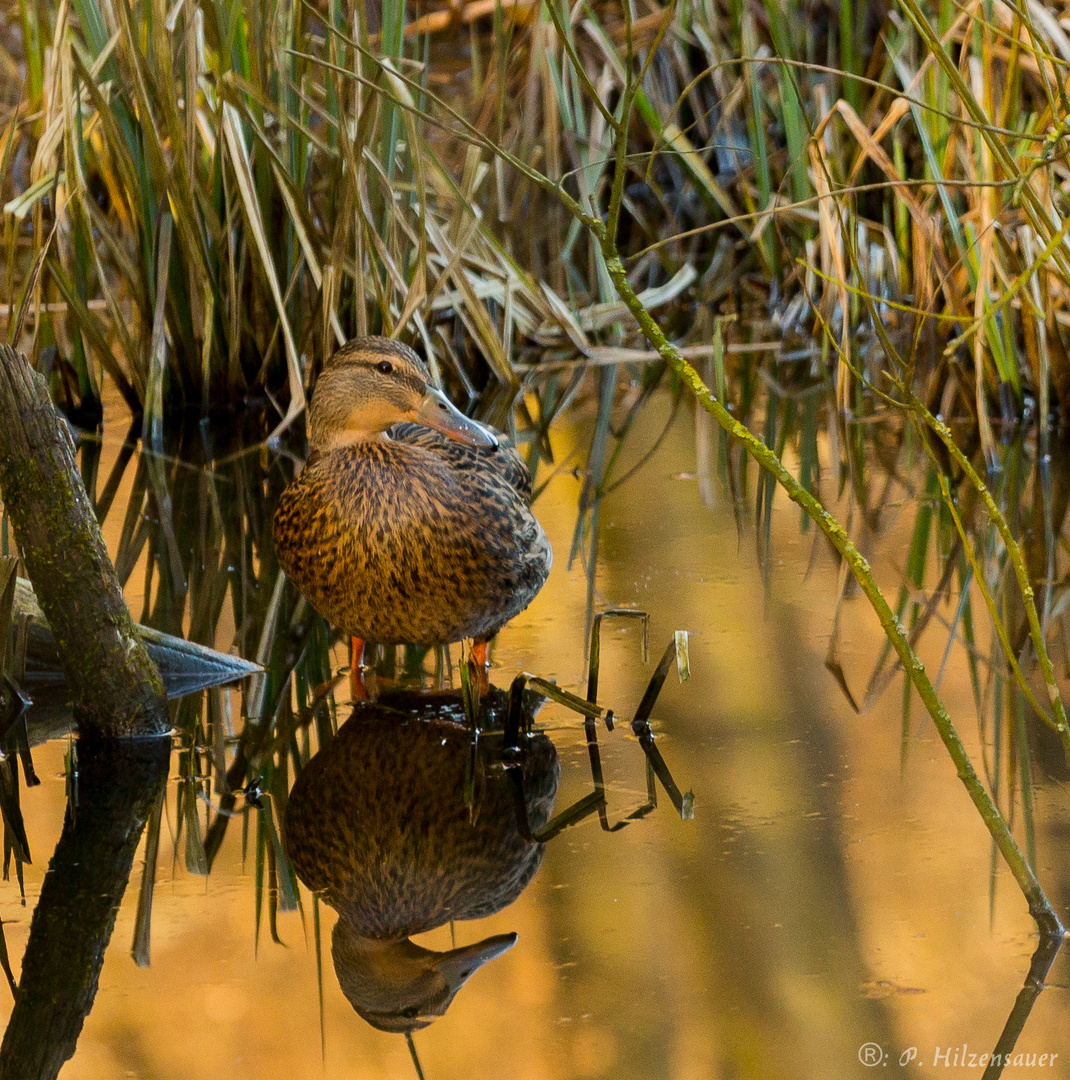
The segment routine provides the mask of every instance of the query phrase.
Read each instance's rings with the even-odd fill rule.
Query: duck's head
[[[412,349],[392,339],[372,336],[352,339],[339,348],[327,362],[317,382],[309,411],[309,441],[311,450],[322,453],[344,446],[379,438],[393,424],[409,421],[433,428],[454,439],[473,446],[492,447],[498,445],[495,436],[481,425],[467,418],[431,383],[428,369]]]
[[[425,1027],[444,1014],[458,991],[479,968],[508,950],[518,940],[515,933],[495,935],[476,944],[442,952],[428,950],[407,939],[380,942],[363,936],[342,917],[336,924],[332,936],[332,954],[341,989],[360,1016],[380,1030],[392,1032],[411,1032]]]

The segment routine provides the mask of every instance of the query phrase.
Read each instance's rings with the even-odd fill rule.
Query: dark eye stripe
[[[428,383],[417,375],[410,374],[402,367],[395,366],[391,361],[385,359],[375,362],[372,366],[379,372],[385,375],[389,375],[399,383],[416,393],[421,395],[427,391]]]
[[[415,392],[421,394],[425,393],[427,389],[427,384],[417,377],[406,375],[395,371],[394,375],[400,382]]]

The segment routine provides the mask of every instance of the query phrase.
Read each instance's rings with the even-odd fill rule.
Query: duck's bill
[[[475,944],[458,948],[443,954],[435,960],[434,967],[444,977],[452,992],[456,992],[476,970],[491,960],[501,955],[513,946],[517,940],[517,933],[508,933],[493,936]]]
[[[412,416],[414,421],[434,429],[460,442],[477,447],[494,447],[498,445],[496,437],[482,425],[466,417],[437,389],[429,388],[419,408],[413,411]]]

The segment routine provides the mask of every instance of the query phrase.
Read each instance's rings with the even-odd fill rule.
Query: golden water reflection
[[[695,820],[685,823],[667,807],[615,834],[605,834],[592,817],[548,843],[541,869],[511,906],[476,923],[456,923],[457,945],[516,932],[518,944],[477,972],[441,1020],[415,1036],[428,1077],[579,1078],[850,1078],[874,1075],[859,1060],[859,1047],[873,1042],[890,1056],[880,1075],[980,1076],[980,1070],[933,1063],[948,1048],[991,1051],[1025,975],[1036,936],[1024,902],[1001,865],[992,870],[991,843],[931,726],[915,718],[901,770],[901,695],[897,681],[869,715],[855,716],[823,666],[839,582],[825,547],[800,532],[797,508],[778,502],[772,518],[774,561],[767,595],[757,568],[752,537],[740,541],[727,496],[706,508],[694,474],[694,431],[682,413],[656,457],[604,503],[595,595],[600,606],[635,605],[651,613],[651,642],[690,630],[691,681],[668,681],[654,714],[662,754],[696,798]],[[231,827],[208,878],[191,875],[171,846],[177,822],[166,821],[152,919],[152,967],[139,970],[130,958],[137,888],[127,890],[104,966],[99,995],[64,1077],[412,1077],[405,1041],[359,1021],[330,971],[329,944],[335,913],[323,906],[323,1051],[311,897],[304,892],[305,915],[280,915],[281,947],[262,930],[256,947],[252,860],[243,861],[241,828]],[[536,507],[558,555],[546,589],[497,641],[492,678],[503,683],[520,670],[538,672],[582,694],[587,585],[581,565],[566,566],[579,481],[564,471],[553,479]],[[21,909],[14,881],[0,890],[0,908],[17,972],[42,874],[63,822],[63,743],[36,750],[43,786],[23,795],[34,866],[27,868],[28,906]],[[1054,1065],[1004,1074],[1070,1077],[1066,962],[1060,959],[1019,1043],[1021,1052],[1059,1054]],[[604,630],[600,697],[622,717],[631,715],[651,673],[639,660],[638,627],[618,624]],[[1070,899],[1063,785],[1048,784],[1037,796],[1038,870],[1057,908]],[[644,758],[624,724],[601,741],[614,821],[645,799]],[[579,718],[551,703],[539,716],[562,761],[559,805],[583,795],[591,781]],[[880,647],[880,631],[861,601],[850,602],[844,632],[847,678],[864,682]],[[966,663],[956,648],[940,689],[975,760],[980,750]],[[909,536],[894,527],[870,555],[881,580],[895,589]],[[589,434],[581,411],[554,429],[558,458]],[[660,398],[638,420],[637,446],[652,443],[669,411]],[[415,939],[427,950],[453,947],[444,925]],[[937,668],[943,644],[923,642],[923,660]],[[136,614],[143,575],[135,568],[130,593]],[[918,1053],[905,1074],[897,1063],[913,1047]]]

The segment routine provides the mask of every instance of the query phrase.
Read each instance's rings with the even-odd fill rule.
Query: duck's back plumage
[[[426,448],[452,463],[454,467],[463,470],[491,470],[509,485],[530,505],[532,490],[532,481],[529,469],[515,446],[509,438],[500,432],[495,432],[500,444],[495,448],[474,447],[449,438],[435,431],[417,424],[405,423],[394,425],[387,433],[392,440]]]
[[[279,563],[312,605],[334,624],[363,639],[382,643],[441,644],[466,638],[488,638],[529,604],[547,578],[552,560],[550,544],[530,510],[531,476],[514,446],[503,436],[497,449],[471,447],[414,424],[398,424],[385,437],[316,454],[282,495],[273,526]]]

